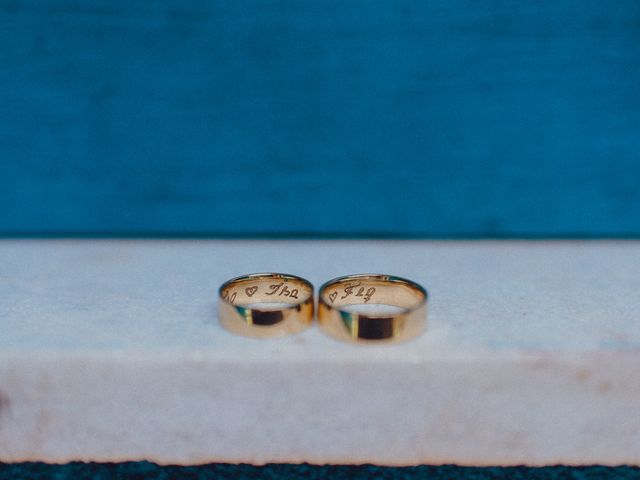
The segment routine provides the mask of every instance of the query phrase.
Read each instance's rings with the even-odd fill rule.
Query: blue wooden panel
[[[160,234],[273,234],[282,233],[421,236],[640,235],[640,2],[634,0],[610,2],[570,0],[506,2],[442,1],[327,1],[83,0],[0,0],[0,231],[6,234],[41,232]]]

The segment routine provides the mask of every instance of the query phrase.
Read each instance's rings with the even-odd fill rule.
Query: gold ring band
[[[312,324],[314,313],[313,285],[305,279],[292,275],[276,273],[260,273],[238,277],[225,282],[219,289],[218,311],[220,324],[233,333],[253,337],[272,337],[293,334],[308,328]]]
[[[320,327],[328,334],[338,339],[351,342],[378,342],[393,343],[400,342],[416,337],[425,330],[427,311],[427,291],[415,282],[395,276],[375,274],[362,274],[340,277],[329,281],[320,288],[318,306],[318,319]]]

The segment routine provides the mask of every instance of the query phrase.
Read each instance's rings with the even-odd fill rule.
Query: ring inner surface
[[[221,295],[224,300],[235,306],[250,306],[258,308],[280,308],[303,303],[309,299],[312,294],[312,287],[307,283],[295,277],[271,275],[241,278],[225,286],[221,291]]]
[[[321,293],[322,298],[327,305],[335,308],[350,306],[355,306],[354,310],[358,311],[363,310],[369,313],[375,313],[375,309],[370,307],[381,305],[396,307],[403,309],[412,309],[418,307],[425,299],[425,294],[421,289],[403,280],[392,277],[385,277],[371,276],[340,280],[326,286]],[[381,314],[386,312],[381,310]]]

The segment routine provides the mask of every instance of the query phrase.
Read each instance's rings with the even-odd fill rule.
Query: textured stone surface
[[[0,461],[41,460],[55,462],[74,460],[116,461],[146,459],[163,463],[245,462],[372,463],[394,465],[429,463],[490,464],[640,464],[640,331],[638,324],[640,277],[640,242],[485,242],[29,241],[2,241],[0,253]],[[222,281],[237,274],[273,270],[300,274],[316,284],[339,274],[370,271],[404,275],[424,284],[431,291],[430,326],[425,336],[403,345],[380,347],[355,346],[334,342],[314,328],[292,338],[259,340],[236,337],[218,327],[215,311],[215,290]]]

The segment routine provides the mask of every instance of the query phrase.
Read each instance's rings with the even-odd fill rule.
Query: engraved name
[[[229,290],[225,290],[223,293],[223,299],[228,302],[232,304],[234,303],[237,296],[237,292],[230,292]]]
[[[362,286],[362,283],[347,284],[343,289],[343,295],[339,298],[343,300],[351,296],[358,297],[362,297],[364,303],[366,303],[372,298],[376,291],[376,287],[370,287]],[[338,291],[333,291],[329,296],[329,300],[334,303],[338,295]]]
[[[287,285],[283,282],[280,283],[269,285],[269,290],[271,291],[265,293],[265,295],[270,296],[274,295],[281,296],[286,296],[291,298],[298,299],[298,289],[289,289]]]

